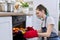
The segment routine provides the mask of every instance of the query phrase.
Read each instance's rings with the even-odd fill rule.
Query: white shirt
[[[49,24],[51,24],[55,25],[55,21],[54,21],[53,17],[49,16],[47,16],[46,22],[46,26],[47,28]],[[56,34],[57,31],[55,27],[53,26],[52,32],[55,32]],[[45,27],[45,20],[41,22],[43,23],[41,27]]]

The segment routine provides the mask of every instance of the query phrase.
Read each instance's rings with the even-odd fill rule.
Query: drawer
[[[7,22],[7,21],[11,21],[12,23],[12,17],[0,17],[0,23]]]

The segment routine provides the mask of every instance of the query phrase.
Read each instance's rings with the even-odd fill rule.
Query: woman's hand
[[[43,32],[42,31],[42,29],[36,31],[39,33]]]

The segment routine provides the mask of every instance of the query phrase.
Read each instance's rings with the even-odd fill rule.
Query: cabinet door
[[[0,40],[12,40],[12,27],[10,21],[5,22],[1,23],[0,24]]]

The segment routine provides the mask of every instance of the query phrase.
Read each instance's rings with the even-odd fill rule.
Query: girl
[[[44,6],[40,4],[40,5],[37,6],[36,10],[36,14],[38,18],[42,20],[41,27],[41,28],[38,32],[39,37],[42,37],[42,40],[44,40],[44,37],[47,37],[47,40],[59,40],[58,36],[56,32],[57,32],[55,26],[54,28],[55,23],[54,25],[54,19],[50,16],[48,14],[47,10]]]

